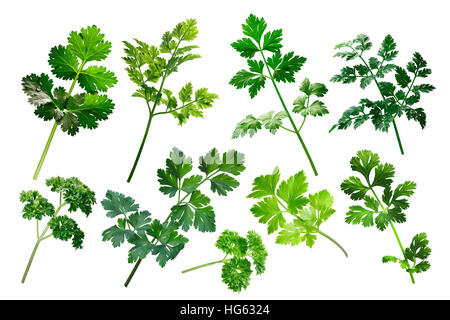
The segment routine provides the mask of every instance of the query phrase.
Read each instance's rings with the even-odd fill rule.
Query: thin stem
[[[129,287],[128,286],[132,279],[134,275],[142,261],[142,259],[138,259],[138,260],[132,270],[132,271],[124,284],[125,287]]]
[[[294,131],[303,148],[304,151],[309,161],[315,175],[317,176],[318,174],[317,170],[306,146],[298,130],[292,117],[287,108],[274,79],[262,50],[260,46],[260,52],[262,56],[264,62],[269,74],[271,80],[276,92],[283,107],[288,117]]]
[[[48,139],[45,146],[42,154],[34,174],[33,179],[33,180],[37,180],[38,177],[41,169],[44,162],[50,146],[52,141],[58,125],[57,121],[55,121],[55,122],[52,129]]]
[[[329,240],[333,243],[343,252],[346,257],[347,259],[348,257],[348,255],[344,248],[335,240],[330,236],[319,230],[317,230],[317,234],[318,233]]]
[[[303,127],[304,125],[306,120],[306,116],[305,115],[301,125],[298,130],[299,132]],[[308,98],[309,100],[309,97]]]
[[[230,259],[222,259],[220,260],[204,264],[191,268],[187,269],[182,271],[182,274],[196,270],[202,268],[210,266],[215,264],[224,263]]]
[[[397,126],[395,120],[393,120],[393,125],[395,132],[399,148],[402,155],[404,155],[404,152],[401,140],[399,134]]]
[[[408,269],[411,270],[410,265],[406,256],[404,248],[398,234],[394,225],[390,220],[389,223],[393,231],[397,241],[401,250],[406,263]],[[383,204],[380,200],[373,188],[369,187],[372,193],[373,194],[383,210],[383,212],[387,213],[387,208],[385,208]],[[413,284],[415,284],[415,280],[412,271],[407,271],[410,275],[411,280]],[[369,186],[370,186],[370,182],[366,179],[367,182]]]
[[[279,127],[287,131],[295,134],[296,132],[290,129],[283,126],[281,126]]]
[[[148,135],[151,124],[153,117],[153,116],[150,110],[148,122],[146,128],[141,144],[136,157],[132,168],[127,180],[128,184],[130,182],[133,176],[135,171],[141,155]]]

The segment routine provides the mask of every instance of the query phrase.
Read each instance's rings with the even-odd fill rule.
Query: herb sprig
[[[62,131],[72,136],[77,135],[79,128],[96,129],[99,121],[107,120],[114,108],[114,103],[105,95],[98,92],[105,92],[116,84],[117,80],[113,72],[109,71],[103,66],[93,65],[87,66],[89,62],[105,60],[111,50],[111,43],[104,40],[104,35],[97,26],[90,26],[78,32],[72,31],[68,38],[68,46],[59,45],[54,47],[50,50],[48,63],[51,67],[53,75],[62,80],[71,80],[71,84],[68,90],[61,86],[54,88],[54,82],[47,74],[43,73],[39,75],[33,73],[23,78],[22,83],[23,90],[28,97],[29,102],[36,107],[34,114],[45,121],[55,121],[32,179],[37,180],[39,174],[58,126],[59,125]],[[73,94],[77,82],[84,91],[83,93]]]
[[[153,118],[159,115],[171,114],[177,119],[180,126],[186,123],[190,117],[203,118],[204,109],[211,108],[218,95],[209,92],[207,88],[200,88],[195,91],[191,82],[186,83],[178,93],[178,99],[174,93],[165,87],[166,81],[170,75],[178,71],[179,66],[184,63],[202,57],[191,52],[199,47],[195,45],[183,45],[196,39],[198,34],[197,23],[195,19],[188,19],[176,25],[174,29],[163,34],[161,43],[159,47],[134,39],[136,45],[124,40],[126,56],[122,59],[128,64],[126,70],[131,81],[139,87],[132,96],[144,99],[149,112],[149,117],[144,135],[127,181],[130,182],[134,174],[146,141]],[[163,106],[162,110],[156,110],[159,105]],[[152,85],[159,83],[159,86]]]
[[[398,263],[405,271],[409,273],[412,283],[415,283],[414,274],[427,271],[430,267],[430,263],[426,260],[432,252],[429,247],[426,233],[421,233],[414,236],[410,246],[405,249],[400,239],[396,229],[393,223],[402,223],[406,222],[406,216],[404,212],[410,206],[408,198],[412,196],[416,188],[416,184],[411,181],[406,181],[400,184],[394,189],[392,185],[395,174],[395,169],[393,165],[388,163],[380,163],[379,155],[368,150],[357,151],[357,156],[352,158],[350,162],[352,170],[362,175],[365,181],[355,176],[351,176],[341,184],[341,189],[354,201],[364,200],[364,206],[360,205],[352,205],[347,213],[345,221],[350,224],[361,224],[365,227],[370,227],[375,225],[381,232],[390,226],[392,229],[402,253],[403,257],[399,258],[391,256],[385,256],[382,260],[383,263],[391,262]],[[376,192],[376,187],[384,189],[381,199]]]
[[[251,208],[252,213],[260,222],[267,225],[269,235],[280,229],[275,243],[295,246],[304,241],[308,247],[312,248],[317,239],[317,234],[321,235],[335,244],[344,254],[347,258],[348,254],[340,244],[327,234],[320,230],[320,226],[336,211],[332,208],[334,199],[326,189],[313,194],[305,195],[308,189],[308,184],[304,171],[301,171],[287,179],[280,182],[280,173],[277,167],[272,174],[260,176],[254,179],[252,192],[247,198],[262,199]],[[293,221],[287,224],[286,214],[293,217]]]
[[[156,255],[156,261],[163,268],[169,260],[175,259],[188,241],[180,232],[188,232],[192,227],[201,232],[214,232],[216,229],[214,208],[210,205],[210,198],[199,190],[202,185],[209,182],[211,191],[221,196],[225,196],[239,186],[239,182],[233,177],[240,175],[245,170],[244,161],[244,155],[233,150],[221,154],[215,148],[199,159],[199,169],[201,174],[187,175],[193,170],[192,159],[179,150],[174,148],[166,162],[166,168],[157,170],[158,180],[161,186],[159,190],[164,194],[176,199],[176,203],[171,207],[170,212],[164,222],[151,218],[150,212],[140,209],[135,200],[120,193],[112,191],[106,192],[106,198],[102,202],[103,207],[107,212],[107,216],[111,218],[117,218],[117,223],[103,232],[103,241],[111,241],[113,247],[119,247],[126,241],[132,245],[128,253],[128,263],[136,263],[124,285],[127,287],[141,263],[149,254]]]
[[[95,193],[92,191],[78,179],[73,177],[66,179],[59,177],[46,179],[46,185],[50,187],[51,191],[59,194],[59,203],[57,208],[37,191],[23,191],[20,195],[20,201],[25,204],[22,212],[25,219],[30,220],[35,219],[37,240],[23,275],[21,283],[24,283],[26,279],[37,250],[41,242],[52,237],[64,241],[72,240],[72,246],[76,249],[81,249],[84,237],[84,233],[78,226],[77,222],[66,215],[59,215],[62,209],[68,206],[67,211],[71,213],[79,210],[84,213],[87,218],[92,212],[92,207],[96,202]],[[48,217],[49,221],[43,231],[40,233],[39,223],[44,217]]]
[[[376,129],[387,133],[392,123],[394,129],[401,154],[404,152],[397,125],[395,119],[405,114],[408,120],[413,120],[419,123],[423,130],[426,125],[426,115],[423,108],[414,106],[420,101],[423,93],[428,93],[434,90],[434,86],[426,83],[416,84],[420,78],[427,78],[431,73],[431,69],[427,68],[427,63],[418,51],[413,54],[412,61],[406,65],[406,69],[391,62],[398,56],[396,43],[390,34],[385,37],[375,57],[366,58],[362,55],[373,47],[368,35],[360,34],[354,40],[336,45],[335,49],[340,50],[335,56],[350,61],[358,58],[362,63],[342,68],[340,73],[332,77],[331,81],[347,84],[355,82],[359,80],[361,89],[364,89],[374,82],[381,96],[381,100],[373,100],[366,98],[360,100],[359,105],[351,107],[343,113],[337,124],[332,127],[330,132],[334,129],[346,129],[353,125],[355,129],[370,119]],[[381,80],[394,70],[396,85],[392,82]]]
[[[250,115],[238,123],[232,137],[237,138],[248,134],[252,136],[263,127],[275,134],[279,128],[296,135],[305,153],[316,176],[318,175],[315,165],[300,133],[305,123],[307,116],[322,116],[329,113],[324,103],[313,97],[323,97],[328,91],[325,85],[320,83],[311,83],[308,77],[304,79],[299,89],[303,93],[294,102],[293,113],[299,113],[303,118],[298,125],[295,121],[284,101],[276,83],[294,83],[296,74],[306,62],[306,58],[296,55],[292,52],[283,55],[281,52],[282,30],[266,31],[267,25],[264,19],[251,14],[242,26],[243,32],[246,37],[236,41],[230,45],[243,57],[247,59],[248,69],[239,70],[229,83],[239,89],[248,88],[251,99],[255,97],[261,89],[265,87],[267,78],[271,81],[283,108],[282,112],[271,111],[258,117]],[[282,121],[288,117],[291,128],[284,126]],[[258,52],[262,60],[253,59]],[[266,54],[272,55],[266,58]]]
[[[183,274],[192,271],[217,264],[223,264],[222,269],[222,282],[226,284],[231,291],[238,292],[247,288],[250,282],[253,271],[251,266],[253,265],[257,275],[261,275],[265,270],[265,265],[268,254],[260,236],[255,231],[248,231],[246,238],[240,236],[237,232],[233,231],[225,230],[218,238],[215,245],[219,249],[225,253],[225,257],[220,260],[204,264],[182,271]]]

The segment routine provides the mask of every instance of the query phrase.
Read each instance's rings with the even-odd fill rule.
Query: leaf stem
[[[224,263],[231,259],[222,259],[217,261],[216,261],[199,265],[195,267],[184,270],[181,272],[182,274],[196,270],[202,268],[217,264],[222,263]]]
[[[401,140],[399,134],[397,126],[395,120],[393,120],[393,125],[395,132],[399,148],[402,155],[404,155],[404,152]]]
[[[127,288],[133,277],[138,268],[142,261],[143,260],[139,258],[132,270],[132,271],[124,284],[125,287]]]
[[[348,257],[348,255],[344,248],[335,240],[330,236],[319,230],[317,230],[317,233],[321,235],[329,240],[333,243],[343,252],[346,257],[347,259]]]
[[[309,161],[315,175],[315,176],[319,176],[315,166],[313,161],[305,144],[299,132],[291,115],[288,110],[284,101],[278,88],[268,65],[265,57],[263,51],[259,45],[259,49],[266,67],[268,71],[269,75],[276,92],[283,107],[287,115],[295,133],[302,146],[305,153]]]
[[[411,269],[410,266],[408,259],[406,257],[405,251],[401,241],[394,225],[390,220],[389,223],[395,235],[397,241],[401,250],[407,266],[409,270]],[[384,213],[387,213],[387,208],[385,208],[383,204],[374,190],[372,186],[371,188],[369,181],[366,177],[366,181],[368,184],[369,188],[373,194],[383,210]],[[411,280],[413,284],[415,284],[415,280],[413,275],[413,271],[407,271],[410,275]]]
[[[50,134],[43,151],[33,177],[33,180],[37,180],[38,177],[41,169],[45,160],[47,154],[52,141],[58,125],[58,123],[59,122],[55,121]]]

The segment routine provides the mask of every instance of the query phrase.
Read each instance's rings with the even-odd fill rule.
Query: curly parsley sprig
[[[238,89],[247,88],[251,98],[254,98],[265,85],[267,78],[271,81],[283,108],[282,112],[271,111],[258,117],[250,115],[238,123],[232,137],[237,138],[248,134],[252,136],[263,127],[275,134],[279,128],[296,135],[305,153],[316,176],[318,175],[315,165],[300,133],[305,123],[307,116],[322,116],[329,113],[324,103],[313,97],[323,97],[328,91],[325,85],[320,83],[311,83],[308,77],[304,79],[299,89],[302,95],[295,99],[292,112],[302,115],[303,119],[297,124],[288,109],[276,83],[294,83],[296,74],[306,62],[306,58],[296,55],[292,52],[282,55],[282,30],[266,31],[267,25],[264,19],[251,14],[242,26],[245,37],[231,44],[234,49],[239,52],[241,56],[247,59],[248,69],[239,70],[229,83]],[[290,128],[283,125],[283,119],[289,118]],[[262,60],[253,59],[259,53]],[[272,55],[266,58],[266,54]]]
[[[23,78],[22,82],[23,92],[29,97],[28,101],[36,107],[34,114],[45,121],[55,121],[32,179],[37,180],[39,174],[58,126],[60,126],[62,131],[74,136],[79,132],[79,128],[93,129],[97,128],[100,121],[107,120],[114,108],[114,103],[105,95],[98,92],[105,92],[117,83],[117,79],[113,73],[102,66],[94,65],[86,66],[91,62],[104,60],[111,51],[111,43],[104,40],[104,35],[97,26],[90,26],[78,32],[72,31],[68,38],[68,46],[59,45],[54,47],[50,50],[48,63],[52,68],[53,75],[62,80],[71,80],[71,84],[68,90],[61,86],[54,88],[53,80],[45,73],[38,75],[33,73]],[[77,83],[84,91],[83,93],[72,94]]]
[[[170,75],[178,71],[179,66],[184,63],[202,57],[191,52],[199,47],[195,45],[183,45],[196,39],[198,34],[197,23],[195,19],[188,19],[176,25],[172,31],[165,32],[159,47],[134,39],[136,45],[124,40],[126,56],[122,58],[127,64],[126,70],[131,81],[135,83],[139,88],[132,96],[144,99],[149,112],[149,117],[142,141],[127,180],[129,183],[134,174],[146,141],[153,118],[159,115],[171,114],[177,119],[180,126],[184,124],[191,117],[203,118],[204,109],[211,108],[218,95],[209,92],[207,88],[200,88],[195,91],[191,82],[186,83],[178,93],[178,99],[174,93],[165,87],[166,81]],[[160,111],[156,110],[159,105],[164,106]],[[159,82],[159,86],[153,86]]]
[[[141,263],[149,254],[156,255],[156,260],[162,268],[170,260],[175,259],[189,240],[180,233],[189,231],[192,227],[201,232],[214,232],[216,229],[214,208],[210,205],[211,199],[200,190],[201,186],[209,182],[211,191],[221,196],[225,196],[239,186],[239,182],[235,178],[245,170],[244,161],[244,155],[233,150],[221,154],[215,148],[199,159],[199,169],[202,174],[187,175],[193,170],[192,159],[179,150],[174,148],[166,162],[166,168],[157,170],[158,180],[161,186],[159,190],[164,194],[176,199],[176,203],[171,207],[170,212],[164,222],[151,218],[150,211],[139,211],[139,206],[135,200],[120,193],[112,191],[106,192],[106,198],[102,202],[103,207],[107,212],[107,216],[111,218],[118,218],[116,224],[103,232],[103,241],[111,241],[113,247],[119,247],[126,241],[132,245],[128,253],[128,263],[136,263],[124,285],[127,287]]]
[[[391,262],[398,263],[405,271],[409,273],[412,283],[415,283],[414,274],[427,271],[430,267],[430,263],[426,260],[432,252],[429,247],[426,233],[422,233],[415,235],[409,247],[405,249],[396,230],[394,223],[402,223],[406,222],[406,216],[404,212],[410,206],[408,198],[412,196],[416,188],[416,184],[410,180],[400,184],[394,189],[392,185],[395,174],[395,169],[393,165],[388,163],[381,164],[379,155],[368,150],[357,151],[357,156],[352,158],[350,162],[352,170],[362,175],[365,182],[353,175],[341,183],[341,189],[354,201],[364,200],[364,206],[360,205],[352,205],[347,213],[345,221],[350,224],[361,224],[365,227],[370,227],[375,225],[380,231],[384,231],[389,226],[391,227],[402,253],[403,258],[399,258],[391,256],[385,256],[382,260],[383,263]],[[383,188],[383,193],[381,199],[376,192],[376,188]]]
[[[63,208],[68,206],[67,212],[74,212],[78,210],[82,212],[88,217],[92,212],[92,207],[96,202],[95,193],[92,191],[78,179],[73,177],[66,179],[59,177],[46,179],[46,185],[50,187],[52,191],[59,194],[59,204],[57,208],[52,204],[37,191],[23,191],[20,196],[20,201],[25,203],[22,213],[24,218],[30,220],[35,219],[37,240],[23,275],[21,283],[24,283],[29,271],[37,250],[41,242],[52,237],[64,241],[72,240],[72,246],[76,249],[81,249],[84,237],[84,233],[78,226],[77,222],[66,215],[59,215]],[[45,216],[50,218],[44,230],[40,233],[39,223]]]
[[[246,238],[240,236],[237,232],[226,230],[219,236],[215,246],[225,253],[225,257],[220,260],[204,264],[191,268],[182,271],[183,274],[192,271],[217,264],[223,264],[222,269],[222,281],[227,285],[229,289],[235,292],[239,292],[248,287],[253,272],[252,265],[253,265],[257,275],[261,275],[265,270],[265,265],[268,254],[260,236],[255,231],[248,231]]]
[[[374,82],[382,99],[374,101],[366,98],[361,99],[358,106],[354,106],[345,111],[337,123],[331,128],[330,132],[334,129],[346,129],[353,125],[355,129],[370,119],[376,129],[387,133],[392,123],[394,129],[401,154],[404,152],[397,125],[395,119],[405,114],[408,120],[413,120],[418,122],[423,130],[426,125],[426,115],[424,109],[420,107],[414,107],[420,100],[423,93],[428,93],[434,90],[434,86],[426,83],[416,84],[422,78],[427,78],[431,73],[431,69],[427,68],[427,63],[418,51],[414,53],[411,61],[406,65],[406,69],[398,65],[391,63],[398,55],[397,46],[391,34],[385,37],[375,57],[366,58],[362,55],[373,47],[368,35],[360,34],[354,40],[336,45],[335,49],[340,50],[335,56],[350,61],[358,58],[362,63],[342,68],[341,73],[332,77],[330,81],[348,84],[360,80],[360,87],[364,89]],[[393,82],[382,81],[391,71],[395,71],[396,86]]]

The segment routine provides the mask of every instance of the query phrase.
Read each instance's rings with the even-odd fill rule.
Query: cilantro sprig
[[[38,192],[34,190],[24,191],[20,194],[20,200],[24,205],[22,212],[24,219],[31,220],[36,220],[36,231],[37,239],[24,273],[21,282],[24,283],[26,279],[37,250],[41,242],[52,237],[64,241],[72,240],[72,246],[76,249],[81,249],[83,244],[84,237],[84,233],[78,226],[75,220],[65,215],[60,215],[62,208],[67,207],[67,212],[71,213],[79,210],[88,217],[92,212],[92,207],[96,202],[95,193],[92,191],[77,178],[67,178],[55,177],[46,180],[46,185],[50,187],[52,192],[58,193],[59,197],[59,203],[57,208]],[[50,219],[41,233],[39,223],[46,217]]]
[[[111,241],[113,247],[119,247],[127,241],[132,246],[128,252],[128,263],[136,263],[124,286],[128,286],[143,259],[151,254],[156,256],[156,260],[161,267],[165,266],[169,260],[175,259],[189,240],[180,233],[186,232],[193,228],[201,232],[214,232],[216,229],[214,208],[210,205],[211,199],[199,189],[203,185],[209,182],[211,191],[221,196],[225,196],[239,186],[239,182],[235,178],[245,170],[244,161],[244,155],[233,150],[220,154],[217,149],[213,149],[199,159],[199,169],[202,174],[191,174],[193,167],[192,159],[174,147],[166,163],[166,168],[157,170],[158,179],[160,186],[159,190],[164,194],[177,200],[171,208],[170,213],[162,223],[157,219],[152,218],[150,212],[141,209],[133,198],[114,191],[108,191],[105,198],[102,202],[103,207],[107,212],[107,216],[111,218],[117,218],[117,223],[103,232],[103,241]]]
[[[61,86],[55,87],[52,79],[45,73],[39,74],[30,74],[22,79],[23,92],[29,97],[28,102],[36,107],[34,114],[45,121],[55,121],[32,179],[37,180],[39,174],[58,126],[60,126],[62,131],[72,136],[76,135],[80,128],[93,129],[97,128],[100,121],[107,120],[114,108],[114,103],[105,95],[99,92],[105,92],[117,83],[117,79],[113,73],[102,66],[94,65],[86,66],[92,62],[105,60],[111,50],[111,43],[105,40],[99,28],[95,26],[90,26],[77,31],[71,32],[68,38],[68,46],[59,45],[54,47],[50,50],[48,63],[54,76],[62,80],[72,81],[68,90]],[[77,83],[84,92],[75,94],[73,92]]]
[[[198,34],[197,23],[195,19],[189,19],[176,25],[172,31],[165,32],[162,37],[162,43],[158,46],[151,45],[134,38],[135,44],[124,40],[126,56],[122,58],[127,64],[126,70],[131,81],[139,87],[131,96],[144,99],[149,112],[149,117],[144,135],[127,181],[130,182],[134,174],[146,141],[153,118],[159,115],[171,114],[177,119],[180,126],[186,123],[190,117],[203,118],[205,109],[211,108],[218,95],[209,92],[207,88],[200,88],[194,91],[192,83],[188,82],[179,90],[178,96],[165,87],[167,78],[177,71],[183,63],[202,57],[199,55],[191,52],[199,46],[186,44],[195,40]],[[162,107],[158,111],[158,106]]]
[[[404,248],[394,224],[406,222],[406,215],[404,211],[410,207],[408,198],[412,196],[416,188],[416,184],[411,181],[406,181],[398,185],[394,188],[392,185],[395,174],[395,169],[393,165],[388,163],[380,163],[379,155],[368,150],[357,151],[357,156],[352,158],[350,162],[352,170],[359,173],[363,177],[363,181],[358,177],[352,176],[342,182],[341,188],[352,200],[359,201],[363,200],[365,205],[351,205],[347,213],[345,221],[350,224],[360,224],[364,227],[370,227],[375,225],[380,231],[384,231],[390,226],[393,231],[402,253],[403,257],[399,258],[391,256],[385,256],[382,260],[383,263],[391,262],[398,263],[405,271],[409,273],[412,283],[415,283],[414,274],[427,271],[430,267],[430,263],[426,260],[431,253],[431,249],[428,246],[428,242],[426,233],[422,233],[415,235],[411,243],[410,247]],[[376,192],[377,188],[383,189],[381,199]]]
[[[401,154],[404,152],[397,125],[395,120],[403,115],[409,120],[413,120],[419,123],[423,130],[426,125],[426,115],[423,108],[414,106],[420,101],[422,94],[432,92],[436,87],[425,83],[416,83],[422,78],[427,78],[431,73],[431,69],[427,68],[427,63],[419,52],[415,52],[410,62],[406,65],[406,69],[391,62],[398,56],[397,46],[391,34],[385,37],[376,56],[368,58],[363,57],[364,53],[372,48],[372,43],[367,35],[361,33],[354,40],[336,45],[335,49],[340,50],[335,56],[349,61],[357,59],[362,63],[342,68],[340,73],[332,77],[331,81],[347,84],[359,81],[360,87],[364,89],[374,82],[381,96],[381,100],[373,100],[366,98],[360,100],[359,105],[351,107],[343,113],[337,124],[332,127],[330,132],[336,128],[341,130],[346,129],[353,125],[355,129],[370,119],[376,130],[388,133],[391,123],[394,129]],[[393,70],[395,82],[383,81]]]
[[[249,285],[253,271],[251,266],[253,266],[257,275],[261,275],[265,270],[266,259],[268,254],[260,236],[255,231],[248,231],[246,238],[242,237],[236,231],[225,230],[218,238],[215,245],[219,249],[225,253],[224,258],[219,260],[204,264],[182,271],[183,274],[192,271],[217,264],[223,264],[222,269],[222,282],[226,284],[231,291],[239,292],[243,289],[246,289]]]
[[[280,173],[277,167],[272,174],[263,175],[254,179],[252,192],[247,198],[262,199],[251,208],[252,214],[259,219],[260,223],[267,224],[268,232],[270,234],[280,230],[276,239],[276,243],[295,246],[304,241],[308,247],[312,248],[317,239],[317,234],[321,235],[335,244],[347,257],[348,255],[344,248],[340,244],[327,234],[320,230],[322,223],[326,221],[336,211],[332,208],[334,199],[326,189],[313,194],[306,195],[308,188],[308,183],[306,180],[306,176],[303,170],[287,179],[280,182]],[[293,216],[292,221],[288,223],[286,216]]]
[[[248,70],[244,69],[237,72],[229,83],[239,89],[248,88],[251,99],[255,97],[261,89],[265,87],[266,79],[270,80],[284,109],[280,111],[271,111],[257,117],[250,115],[238,123],[232,137],[237,138],[248,134],[252,137],[256,132],[264,127],[273,134],[282,129],[297,136],[316,176],[318,175],[315,165],[299,132],[303,127],[308,116],[322,116],[329,113],[327,108],[323,102],[317,98],[323,97],[328,91],[325,85],[320,83],[311,83],[308,77],[304,79],[299,89],[302,94],[294,100],[292,112],[302,115],[302,120],[297,124],[287,107],[278,88],[277,83],[294,83],[296,74],[306,62],[306,58],[297,55],[293,52],[281,53],[282,30],[266,31],[267,25],[264,19],[251,14],[242,26],[245,37],[231,44],[234,49],[239,52],[242,57],[247,59]],[[282,123],[288,117],[291,128],[287,127]],[[255,55],[259,53],[262,60],[255,59]],[[266,59],[266,54],[270,55]]]

